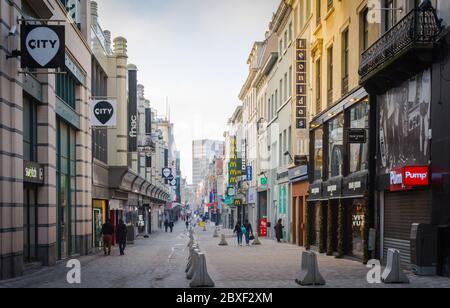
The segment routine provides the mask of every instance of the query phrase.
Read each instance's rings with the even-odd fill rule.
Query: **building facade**
[[[193,142],[193,184],[197,185],[201,183],[207,174],[207,172],[210,162],[216,157],[220,157],[224,150],[224,146],[223,141],[205,140],[197,140]]]

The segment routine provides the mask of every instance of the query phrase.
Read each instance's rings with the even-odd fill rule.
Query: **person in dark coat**
[[[275,233],[278,243],[281,243],[281,240],[283,236],[283,232],[284,226],[282,224],[282,219],[279,219],[278,222],[274,228],[275,228]]]
[[[101,235],[103,235],[104,254],[106,255],[110,255],[111,253],[112,240],[113,232],[113,226],[110,221],[111,220],[107,219],[105,224],[103,224],[101,231]]]
[[[122,257],[125,253],[124,252],[126,247],[127,239],[127,227],[123,221],[124,220],[120,220],[116,231],[116,235],[119,246],[120,254]]]
[[[164,223],[165,229],[166,234],[168,231],[169,225],[169,221],[166,219]]]
[[[170,232],[173,233],[174,223],[172,220],[169,224]]]
[[[250,244],[250,236],[253,236],[253,232],[252,227],[248,220],[246,220],[244,224],[245,230],[246,228],[246,233],[244,234],[246,241],[247,246],[251,245]]]
[[[243,226],[240,221],[238,221],[235,227],[233,232],[236,233],[238,242],[239,247],[240,246],[242,246],[243,234],[244,234],[243,230]]]

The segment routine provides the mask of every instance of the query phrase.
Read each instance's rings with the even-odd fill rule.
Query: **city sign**
[[[117,100],[93,100],[91,103],[91,122],[92,126],[97,127],[112,127],[117,125]]]
[[[65,65],[65,26],[47,25],[21,25],[21,68],[38,69],[52,69],[63,68]]]
[[[162,174],[163,178],[167,179],[168,180],[171,175],[173,178],[172,174],[172,170],[169,168],[163,168],[162,170]]]
[[[170,184],[172,187],[176,187],[177,185],[177,180],[176,179],[172,179],[170,182]]]

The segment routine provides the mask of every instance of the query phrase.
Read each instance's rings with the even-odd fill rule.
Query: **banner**
[[[129,77],[129,81],[128,106],[128,152],[137,152],[138,136],[138,124],[137,101],[137,70],[129,70],[128,73]]]
[[[91,103],[91,125],[95,127],[112,127],[117,125],[117,100],[93,100]]]
[[[296,110],[296,129],[307,129],[307,104],[306,100],[307,96],[307,61],[306,39],[298,39],[296,46]]]

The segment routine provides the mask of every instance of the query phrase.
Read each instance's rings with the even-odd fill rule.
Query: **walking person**
[[[237,237],[239,247],[240,246],[242,246],[243,236],[245,228],[241,223],[239,220],[234,229],[234,233],[236,233]]]
[[[169,226],[171,234],[172,232],[173,234],[174,222],[173,221],[170,221]]]
[[[169,226],[169,221],[166,219],[164,223],[165,231],[167,234]]]
[[[252,226],[251,225],[247,219],[244,224],[246,231],[244,235],[246,240],[246,245],[249,246],[250,246],[250,243],[251,237],[254,237],[253,232]]]
[[[190,219],[186,218],[186,223],[185,221],[186,226],[186,230],[190,229],[189,228],[189,220]]]
[[[110,221],[111,220],[107,219],[105,224],[103,224],[101,231],[101,235],[103,236],[104,254],[105,255],[110,255],[111,253],[112,240],[113,230],[113,226]]]
[[[275,233],[278,243],[281,243],[281,240],[283,236],[283,232],[284,226],[282,224],[282,219],[279,219],[278,222],[274,228],[275,228]]]
[[[120,254],[121,256],[125,255],[124,251],[125,251],[127,240],[127,227],[123,221],[124,220],[120,220],[116,231],[116,235],[119,245]]]

